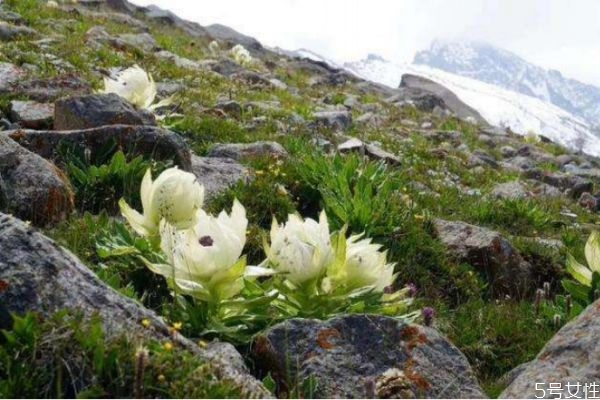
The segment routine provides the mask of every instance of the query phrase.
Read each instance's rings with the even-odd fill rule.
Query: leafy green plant
[[[365,232],[368,236],[375,237],[383,236],[392,233],[410,211],[405,202],[399,190],[398,183],[394,181],[392,171],[383,163],[376,163],[365,160],[358,155],[337,156],[330,158],[317,154],[304,157],[298,167],[298,173],[306,182],[315,187],[320,192],[325,210],[330,217],[334,229],[339,229],[346,224],[352,232]]]
[[[563,287],[572,295],[573,299],[583,306],[587,306],[600,297],[600,231],[594,230],[590,235],[585,247],[585,255],[588,266],[579,263],[570,253],[567,257],[566,266],[567,270],[575,280],[562,280]]]
[[[164,169],[170,164],[168,163],[145,160],[140,156],[128,160],[125,154],[121,151],[116,151],[116,143],[110,142],[93,157],[84,149],[76,148],[58,147],[63,159],[68,161],[66,165],[66,171],[75,190],[76,207],[81,210],[97,213],[103,210],[113,214],[118,210],[117,200],[123,196],[132,204],[139,206],[140,202],[138,184],[148,167],[157,172]]]

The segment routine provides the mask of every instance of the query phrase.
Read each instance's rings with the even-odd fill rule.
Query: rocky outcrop
[[[502,398],[557,398],[556,394],[567,394],[569,388],[572,395],[578,394],[579,398],[584,398],[584,388],[586,384],[598,383],[600,376],[600,301],[596,301],[574,320],[563,327],[546,345],[534,360],[526,364],[512,381],[500,396]],[[595,397],[600,389],[595,385]],[[554,384],[555,391],[551,391],[550,384]],[[592,388],[586,391],[590,396]],[[581,387],[575,387],[578,382]],[[562,390],[555,390],[558,386]],[[567,389],[567,384],[572,385]]]
[[[157,125],[153,114],[147,111],[137,109],[132,105],[121,97],[113,93],[108,94],[96,94],[81,96],[76,96],[58,100],[55,105],[54,130],[77,130],[98,127],[108,125]]]
[[[486,397],[479,385],[464,355],[434,329],[403,322],[393,318],[370,315],[349,315],[325,321],[294,319],[279,324],[269,329],[255,340],[253,352],[257,364],[277,380],[279,396],[288,394],[293,384],[302,385],[303,381],[310,379],[314,382],[314,391],[309,394],[317,398],[481,398]]]
[[[64,174],[51,163],[37,155],[23,148],[3,133],[0,133],[0,210],[13,214],[24,220],[30,221],[36,225],[44,225],[60,221],[67,217],[74,208],[73,194],[69,183]]]
[[[371,159],[384,161],[391,165],[395,165],[396,166],[401,164],[401,160],[395,155],[386,151],[375,145],[365,143],[359,139],[355,138],[352,138],[338,145],[338,151],[343,152],[341,153],[355,152],[366,155]]]
[[[485,119],[474,109],[463,102],[452,92],[443,86],[431,80],[419,76],[408,74],[402,76],[399,89],[404,90],[413,97],[417,98],[428,93],[433,95],[442,101],[442,104],[459,118],[464,119],[470,118],[476,121],[487,125]],[[431,111],[438,104],[432,104]],[[413,92],[409,92],[412,88]]]
[[[513,247],[508,240],[497,232],[484,228],[457,221],[448,221],[437,219],[434,222],[435,231],[439,239],[447,248],[450,255],[460,262],[466,262],[472,265],[485,275],[495,295],[508,294],[522,296],[531,290],[531,265],[525,261]]]
[[[10,216],[0,213],[0,279],[5,287],[0,293],[0,303],[10,312],[20,314],[30,311],[38,312],[45,316],[49,316],[61,310],[81,311],[86,318],[98,314],[108,335],[125,333],[135,336],[172,341],[210,363],[217,370],[220,379],[228,380],[243,391],[248,397],[269,397],[270,393],[253,377],[248,373],[240,356],[232,345],[217,342],[209,343],[206,348],[201,348],[191,341],[178,334],[174,335],[162,319],[133,300],[123,296],[107,286],[101,281],[73,255],[24,223]],[[150,321],[150,328],[144,328],[141,322],[146,319]]]
[[[191,153],[183,139],[177,134],[162,128],[151,126],[112,125],[83,130],[61,131],[50,131],[16,130],[6,132],[9,136],[21,145],[44,158],[63,164],[69,160],[61,160],[60,145],[68,148],[77,147],[89,150],[92,157],[112,142],[116,143],[118,148],[133,156],[141,155],[145,157],[150,157],[160,160],[171,160],[182,169],[187,171],[191,171]]]

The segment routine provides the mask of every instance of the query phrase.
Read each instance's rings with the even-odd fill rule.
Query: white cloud
[[[186,0],[133,0],[137,5],[155,4],[204,25],[221,23],[256,38],[264,44],[291,49],[305,47],[338,61],[347,61],[364,57],[368,53],[377,53],[395,61],[410,61],[416,51],[426,48],[434,38],[485,40],[518,54],[527,60],[547,68],[558,69],[567,76],[600,85],[600,1],[594,0],[375,0],[224,0],[205,2]]]

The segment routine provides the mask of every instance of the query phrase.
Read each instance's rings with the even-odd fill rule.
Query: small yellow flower
[[[260,176],[264,175],[265,172],[262,170],[256,170],[255,173],[256,175]]]
[[[164,383],[166,381],[166,377],[162,374],[161,373],[158,377],[158,381],[162,383]]]
[[[418,222],[423,222],[425,220],[425,216],[424,215],[420,215],[416,214],[418,215],[414,215],[414,219]]]
[[[172,329],[176,331],[180,331],[182,328],[182,322],[176,322],[172,324]]]
[[[173,345],[169,340],[167,343],[166,341],[163,345],[164,350],[169,351],[171,351],[173,349]]]
[[[148,319],[143,319],[141,322],[142,325],[146,328],[147,328],[151,325],[151,321]]]
[[[198,342],[198,346],[202,348],[206,348],[208,345],[208,343],[207,342],[203,340],[199,340]]]

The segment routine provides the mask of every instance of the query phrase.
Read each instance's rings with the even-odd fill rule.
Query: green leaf
[[[586,243],[585,248],[585,253],[586,259],[590,269],[593,271],[600,272],[600,231],[594,230],[590,235]]]
[[[567,256],[566,266],[567,270],[577,281],[586,286],[591,286],[592,278],[592,271],[585,266],[581,264],[572,256],[569,253]]]

